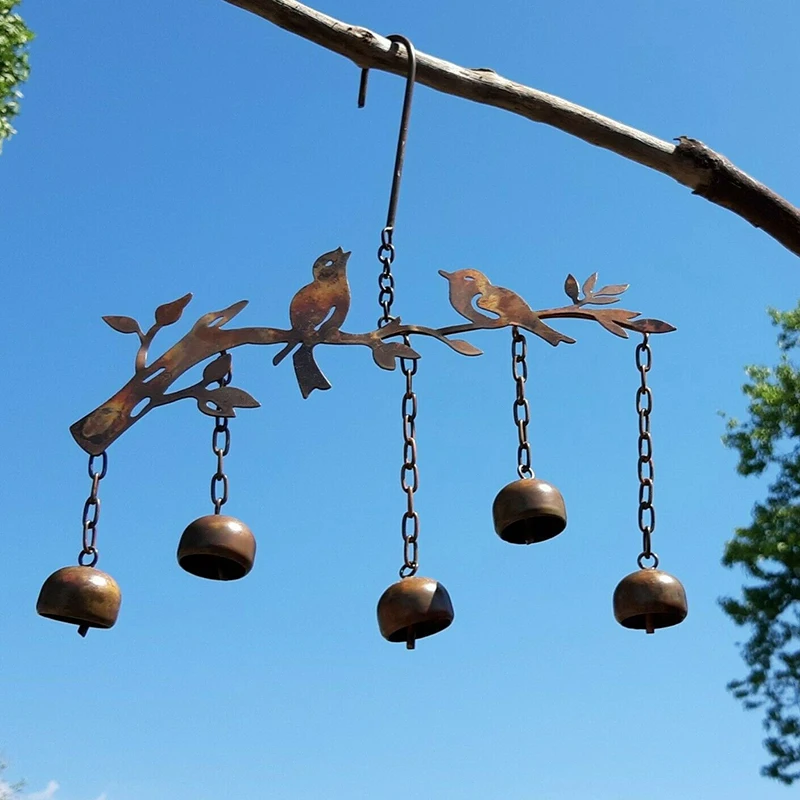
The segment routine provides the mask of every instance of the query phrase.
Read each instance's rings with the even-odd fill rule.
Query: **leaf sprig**
[[[205,414],[217,417],[236,417],[234,408],[255,408],[260,407],[260,403],[248,393],[241,389],[226,385],[221,385],[214,389],[208,388],[215,383],[220,383],[229,375],[231,367],[231,354],[223,353],[205,367],[201,380],[193,386],[183,391],[196,399],[199,410]]]
[[[577,308],[586,305],[606,305],[619,302],[620,296],[629,288],[629,284],[608,285],[596,290],[595,288],[599,273],[595,272],[580,287],[575,277],[569,273],[564,285],[565,292]],[[581,298],[581,291],[584,296]]]
[[[125,334],[136,334],[139,339],[140,345],[135,358],[135,369],[137,373],[145,369],[147,365],[147,355],[149,347],[158,331],[167,326],[176,323],[181,318],[183,311],[192,298],[192,293],[187,294],[173,301],[160,305],[155,312],[155,322],[146,333],[143,332],[137,320],[131,317],[110,315],[101,317],[113,330]]]

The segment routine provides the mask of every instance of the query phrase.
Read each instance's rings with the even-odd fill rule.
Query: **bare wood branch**
[[[730,210],[767,233],[796,255],[800,255],[800,210],[765,186],[739,169],[726,158],[697,140],[681,136],[675,145],[558,97],[507,79],[490,70],[465,68],[418,51],[417,81],[434,89],[475,102],[493,106],[551,126],[669,176],[707,200]],[[251,12],[286,30],[350,59],[357,65],[399,74],[405,74],[405,53],[387,39],[365,28],[344,23],[293,0],[224,0],[229,3]]]

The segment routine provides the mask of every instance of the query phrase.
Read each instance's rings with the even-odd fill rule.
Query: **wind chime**
[[[246,306],[247,300],[201,316],[184,337],[148,365],[148,350],[157,332],[179,320],[192,295],[188,294],[156,308],[154,324],[145,332],[134,318],[108,315],[102,319],[117,332],[136,335],[139,341],[132,378],[107,401],[70,427],[74,439],[89,456],[90,493],[82,509],[82,544],[77,565],[60,568],[43,583],[36,609],[42,616],[76,625],[82,637],[91,628],[111,628],[117,620],[122,593],[112,577],[97,569],[100,484],[107,474],[109,445],[153,409],[188,397],[195,400],[200,411],[215,419],[211,446],[217,462],[210,489],[213,513],[199,517],[183,531],[176,555],[181,568],[201,578],[226,581],[243,578],[253,567],[257,543],[248,525],[221,512],[228,501],[229,484],[223,463],[231,448],[229,422],[237,409],[260,406],[245,390],[233,387],[231,350],[242,345],[285,345],[272,361],[276,366],[290,354],[302,397],[332,387],[317,363],[313,350],[323,344],[367,346],[377,366],[394,371],[398,362],[406,384],[402,400],[403,461],[400,478],[407,505],[400,521],[404,555],[399,578],[380,598],[377,611],[380,634],[413,650],[416,641],[447,628],[454,619],[453,605],[442,583],[418,575],[420,519],[413,502],[419,485],[416,435],[418,401],[413,384],[420,356],[411,343],[411,336],[433,337],[463,356],[479,356],[482,351],[457,336],[479,330],[511,328],[512,374],[516,391],[512,412],[518,433],[517,478],[500,491],[493,504],[494,529],[500,538],[512,544],[533,544],[553,538],[567,527],[565,501],[556,487],[534,475],[528,429],[531,419],[525,386],[528,376],[526,330],[554,346],[575,342],[544,321],[565,317],[592,320],[619,337],[627,338],[629,330],[643,335],[635,353],[640,382],[635,394],[639,429],[639,489],[638,524],[644,540],[636,571],[622,579],[613,595],[613,612],[620,625],[649,632],[680,623],[688,615],[685,592],[678,579],[658,569],[659,558],[651,549],[655,526],[653,449],[650,426],[653,396],[646,379],[653,363],[649,335],[675,331],[673,325],[615,307],[628,285],[597,286],[596,272],[581,284],[570,274],[563,285],[570,305],[534,311],[515,291],[494,285],[477,269],[438,272],[448,283],[450,304],[467,322],[440,328],[404,323],[393,312],[396,215],[416,72],[415,48],[404,36],[387,37],[406,49],[407,77],[387,219],[379,240],[379,304],[382,312],[374,331],[353,334],[342,330],[351,303],[346,270],[350,253],[339,248],[319,256],[312,266],[313,281],[297,291],[289,306],[290,329],[262,327],[224,328]],[[169,388],[189,369],[209,359],[199,382],[172,392]],[[365,105],[368,69],[361,73],[359,107]]]

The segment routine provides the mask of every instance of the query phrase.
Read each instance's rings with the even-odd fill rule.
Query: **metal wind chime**
[[[259,403],[242,389],[232,386],[231,350],[242,345],[284,345],[272,362],[277,365],[290,354],[302,396],[332,387],[316,362],[314,348],[324,344],[367,346],[377,366],[393,371],[398,361],[406,383],[402,401],[403,459],[400,481],[407,500],[401,523],[403,558],[399,580],[383,592],[376,611],[381,635],[413,649],[416,641],[447,628],[455,618],[450,597],[441,582],[418,575],[420,519],[413,502],[419,485],[416,436],[417,398],[413,384],[420,357],[411,345],[411,336],[433,337],[463,356],[481,355],[481,351],[457,335],[488,329],[511,328],[512,366],[516,392],[512,410],[518,433],[517,478],[500,491],[493,504],[494,527],[501,540],[516,544],[542,543],[564,531],[567,519],[564,500],[555,486],[534,476],[528,432],[531,411],[525,394],[528,371],[526,330],[554,346],[575,341],[544,322],[563,317],[591,320],[624,339],[630,330],[643,336],[635,351],[640,384],[636,392],[639,432],[639,490],[638,523],[644,540],[636,571],[622,579],[613,595],[613,611],[620,625],[649,632],[680,623],[688,613],[685,592],[678,579],[658,569],[659,560],[650,543],[655,526],[653,449],[650,428],[653,395],[646,381],[653,362],[649,336],[674,331],[670,324],[615,307],[628,285],[597,286],[597,273],[581,284],[570,274],[564,286],[570,305],[534,311],[516,292],[496,285],[475,268],[438,272],[448,283],[450,304],[467,322],[436,329],[402,322],[393,312],[396,213],[416,70],[415,51],[407,38],[395,34],[388,39],[406,48],[407,78],[387,219],[378,249],[381,316],[374,331],[353,334],[342,330],[351,304],[346,268],[350,253],[339,248],[319,256],[312,266],[313,281],[299,290],[289,304],[290,329],[268,327],[224,328],[245,307],[247,300],[201,316],[186,335],[150,364],[147,358],[152,340],[161,329],[178,321],[192,294],[156,308],[154,324],[145,332],[130,316],[105,316],[104,321],[116,331],[139,337],[133,378],[107,401],[70,427],[74,439],[89,456],[91,491],[83,506],[82,545],[77,564],[53,572],[41,589],[36,609],[42,616],[76,625],[82,637],[91,628],[110,628],[115,624],[122,596],[114,578],[97,569],[100,484],[107,474],[109,445],[152,409],[186,398],[194,398],[200,411],[216,419],[211,440],[217,468],[211,480],[212,513],[198,518],[183,531],[176,556],[182,569],[203,578],[226,581],[245,577],[253,566],[257,543],[248,525],[222,512],[230,493],[223,463],[231,448],[229,422],[237,408],[257,407]],[[192,367],[210,359],[198,383],[170,392],[171,385]],[[368,73],[365,68],[360,79],[359,107],[365,104]]]

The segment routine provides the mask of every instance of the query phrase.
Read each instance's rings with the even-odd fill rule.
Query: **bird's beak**
[[[438,270],[438,273],[443,277],[449,280],[450,276],[451,278],[452,273],[449,273],[443,270]]]

